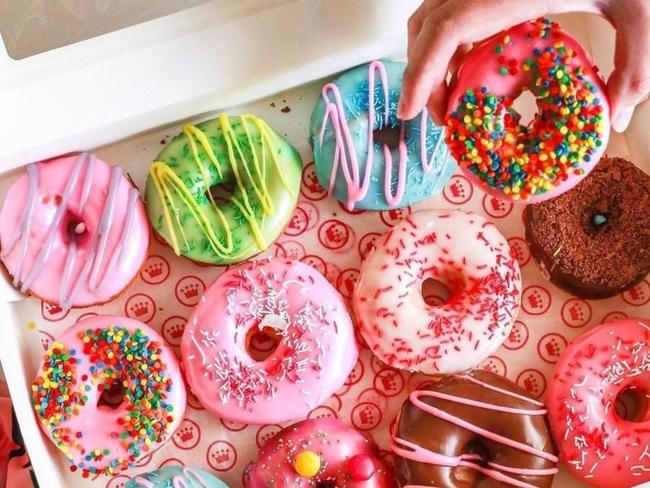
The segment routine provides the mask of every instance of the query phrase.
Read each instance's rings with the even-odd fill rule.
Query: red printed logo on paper
[[[505,363],[502,359],[497,356],[490,356],[482,361],[479,367],[484,370],[501,376],[507,376],[507,367]]]
[[[531,315],[541,315],[547,312],[551,305],[552,299],[550,294],[544,287],[533,285],[524,289],[522,296],[522,307],[525,312]]]
[[[363,377],[364,373],[364,365],[361,359],[357,359],[354,367],[346,379],[345,384],[349,386],[354,385],[360,382]]]
[[[46,352],[54,341],[54,337],[52,335],[45,331],[41,330],[39,330],[41,344]]]
[[[635,286],[621,294],[623,300],[630,305],[635,306],[641,306],[645,305],[650,302],[650,284],[646,279]]]
[[[358,247],[359,253],[363,261],[367,256],[374,248],[374,246],[377,241],[377,239],[381,237],[381,234],[373,232],[364,235],[359,242]]]
[[[262,449],[265,444],[279,432],[283,429],[280,425],[264,425],[257,430],[256,437],[256,443],[259,449]]]
[[[205,290],[205,283],[197,276],[190,275],[182,278],[178,281],[175,288],[175,292],[178,302],[185,306],[192,307],[198,304],[201,296]]]
[[[219,419],[222,425],[228,430],[234,432],[238,432],[242,431],[248,427],[248,425],[246,424],[236,422],[221,418]]]
[[[546,380],[543,374],[539,371],[535,369],[528,369],[521,372],[516,379],[516,383],[521,387],[528,391],[532,395],[537,398],[542,396],[546,387]]]
[[[491,217],[497,219],[501,219],[506,217],[512,212],[514,205],[512,202],[505,201],[490,195],[486,194],[483,199],[482,203],[485,213]]]
[[[164,257],[157,255],[151,255],[146,259],[140,274],[141,279],[146,283],[152,285],[156,285],[164,282],[170,276],[170,266],[168,262]]]
[[[200,442],[201,434],[201,429],[197,423],[189,419],[185,418],[182,421],[172,437],[173,442],[179,449],[188,450],[194,448]]]
[[[513,237],[508,239],[508,243],[518,262],[520,267],[522,268],[530,262],[531,258],[531,254],[528,246],[526,242],[523,238],[517,237]]]
[[[305,232],[311,227],[313,227],[313,224],[310,224],[310,215],[302,203],[301,205],[297,206],[291,218],[284,231],[285,234],[293,237],[301,235]]]
[[[301,258],[300,261],[311,266],[324,276],[328,275],[327,274],[327,263],[320,257],[316,255],[308,255]]]
[[[310,412],[307,417],[309,419],[334,419],[338,418],[336,411],[332,408],[328,406],[319,406]]]
[[[143,293],[136,293],[127,300],[124,306],[124,311],[126,316],[133,319],[139,320],[146,323],[150,322],[154,318],[156,311],[156,307],[153,298]]]
[[[41,301],[41,314],[44,319],[51,322],[55,322],[63,320],[69,314],[70,310],[65,310],[60,306],[56,304],[51,304]]]
[[[614,321],[627,318],[629,316],[625,313],[620,311],[614,311],[606,314],[603,318],[601,322],[602,324],[607,323],[614,322]]]
[[[172,457],[165,459],[164,461],[160,463],[159,468],[161,468],[169,466],[184,466],[184,464],[180,459]]]
[[[376,373],[373,381],[373,385],[376,390],[387,397],[393,397],[399,395],[404,390],[405,384],[405,380],[399,371],[391,368],[386,368]]]
[[[327,196],[328,192],[326,189],[321,186],[318,180],[315,164],[312,162],[305,167],[303,171],[302,178],[301,193],[310,200],[314,201],[318,201],[323,199]]]
[[[400,221],[413,213],[411,207],[406,207],[399,209],[393,209],[386,211],[380,211],[380,218],[383,223],[389,227],[393,227],[395,225]]]
[[[344,249],[350,242],[354,240],[352,231],[350,227],[341,221],[336,219],[330,219],[321,224],[318,233],[319,240],[322,246],[333,251],[339,251]]]
[[[221,472],[227,471],[235,465],[237,461],[237,452],[233,444],[227,441],[219,440],[221,441],[216,441],[211,444],[206,452],[206,458],[208,463],[213,470]]]
[[[382,413],[378,405],[370,402],[364,402],[356,405],[350,414],[351,422],[356,429],[363,431],[368,431],[377,427],[381,421],[382,417]]]
[[[537,348],[538,353],[541,358],[548,363],[555,364],[566,348],[567,344],[567,340],[561,334],[555,333],[550,333],[543,336],[538,343]]]
[[[469,180],[463,175],[454,175],[443,189],[442,196],[450,203],[454,205],[461,205],[466,203],[472,198],[474,190],[473,191],[473,186]]]
[[[180,346],[182,337],[187,321],[186,319],[180,316],[171,316],[164,321],[161,331],[163,337],[170,346]]]
[[[367,388],[360,393],[357,398],[357,403],[370,403],[378,405],[382,411],[386,411],[388,407],[388,398],[380,392],[373,388]]]
[[[503,344],[506,349],[512,350],[516,350],[521,348],[525,345],[527,341],[529,336],[529,332],[528,328],[525,323],[519,320],[516,320],[512,327],[511,331],[506,340]]]
[[[110,479],[105,486],[107,487],[105,488],[124,488],[126,485],[130,480],[129,476],[123,475],[117,475]]]
[[[284,251],[284,257],[288,259],[297,260],[301,260],[305,256],[306,252],[304,246],[300,243],[296,241],[286,241],[282,243],[282,247]]]
[[[592,309],[590,304],[584,300],[576,298],[571,298],[564,303],[561,310],[561,315],[562,319],[567,326],[574,328],[579,328],[584,326],[591,320],[592,314]]]
[[[359,270],[355,269],[346,269],[340,273],[337,282],[337,288],[343,297],[350,299],[352,297],[356,284],[358,281],[360,274]]]

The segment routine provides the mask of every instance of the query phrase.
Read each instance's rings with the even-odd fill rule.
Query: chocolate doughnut
[[[545,276],[558,287],[578,297],[594,299],[611,297],[637,285],[650,271],[650,177],[627,160],[620,158],[604,158],[586,179],[579,183],[575,188],[556,198],[542,203],[527,206],[524,211],[525,234],[532,254],[539,264]]]
[[[398,455],[396,473],[406,486],[417,487],[433,486],[443,488],[496,487],[515,486],[523,488],[550,487],[557,469],[557,459],[544,405],[508,379],[481,369],[467,374],[450,376],[411,393],[402,408],[392,442],[392,451]]]

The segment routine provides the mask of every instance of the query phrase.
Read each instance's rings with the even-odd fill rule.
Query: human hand
[[[404,76],[402,96],[397,116],[405,120],[411,119],[426,106],[436,123],[442,123],[447,108],[448,96],[447,73],[454,74],[462,57],[470,48],[472,43],[480,41],[521,22],[546,15],[573,12],[585,12],[599,14],[608,19],[617,30],[615,57],[615,68],[608,81],[612,127],[616,132],[623,132],[628,126],[636,106],[648,98],[650,91],[650,2],[646,0],[425,0],[408,21],[408,63]]]

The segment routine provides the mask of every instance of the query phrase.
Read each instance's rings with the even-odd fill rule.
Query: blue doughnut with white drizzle
[[[190,468],[182,466],[166,466],[154,471],[136,476],[125,484],[125,488],[229,488],[228,485],[213,475],[203,470],[196,468]]]
[[[310,128],[310,139],[313,149],[316,172],[319,182],[335,198],[345,204],[348,209],[385,210],[409,206],[439,193],[455,171],[456,165],[445,144],[443,128],[434,124],[426,110],[409,121],[402,121],[397,118],[397,107],[400,97],[405,63],[392,61],[373,61],[344,73],[332,83],[326,84],[311,117]]]

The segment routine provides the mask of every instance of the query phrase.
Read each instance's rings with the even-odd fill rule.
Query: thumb
[[[612,128],[617,132],[624,132],[630,123],[635,107],[648,98],[650,90],[650,21],[645,15],[632,20],[628,20],[624,28],[619,27],[616,42],[615,68],[608,81],[608,90],[610,98]]]

